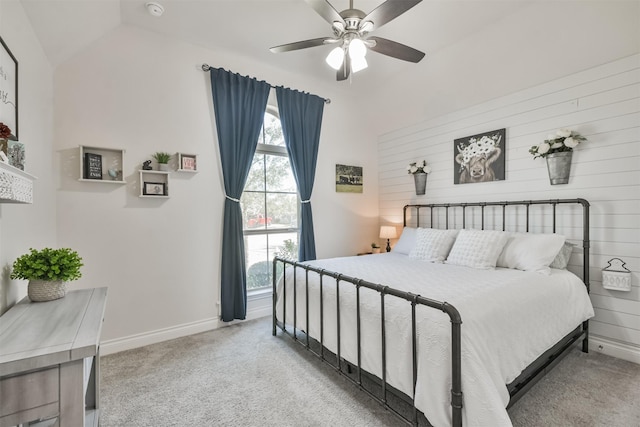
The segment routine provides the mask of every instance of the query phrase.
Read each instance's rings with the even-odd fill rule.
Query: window
[[[298,222],[299,204],[296,186],[285,145],[277,109],[268,106],[256,151],[241,200],[241,205],[244,223],[245,255],[247,270],[247,291],[270,289],[272,285],[272,258],[277,255],[292,259],[297,259],[298,245]]]

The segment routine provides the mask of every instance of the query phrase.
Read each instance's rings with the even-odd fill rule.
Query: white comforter
[[[388,253],[377,255],[329,259],[310,262],[308,264],[449,303],[457,308],[462,317],[462,364],[463,426],[510,426],[511,422],[505,408],[510,400],[506,385],[515,379],[524,368],[582,322],[595,314],[584,285],[578,277],[568,271],[552,269],[550,276],[510,269],[480,270],[450,265],[429,263],[413,260],[405,255]],[[434,426],[451,425],[450,389],[451,385],[451,326],[448,315],[430,307],[419,306],[417,310],[418,326],[418,380],[416,388],[416,407],[422,411]],[[386,295],[385,302],[388,382],[408,395],[412,395],[412,379],[410,302]],[[380,294],[374,291],[361,289],[362,368],[381,378]],[[351,284],[340,284],[341,356],[352,362],[357,362],[355,291]],[[296,326],[319,340],[320,334],[319,294],[318,275],[309,272],[310,285],[309,326],[306,325],[304,270],[298,269],[297,311]],[[336,353],[335,279],[325,276],[323,282],[324,320],[324,346]],[[293,278],[287,274],[287,324],[293,325]],[[278,289],[277,318],[282,321],[283,292],[281,282]]]

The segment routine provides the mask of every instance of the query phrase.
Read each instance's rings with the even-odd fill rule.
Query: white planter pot
[[[64,297],[66,294],[66,290],[67,283],[60,281],[30,280],[28,286],[28,296],[31,301],[38,302],[55,300]]]

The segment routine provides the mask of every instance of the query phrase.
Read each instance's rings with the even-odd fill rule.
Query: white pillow
[[[497,261],[497,266],[527,271],[534,271],[542,274],[549,275],[550,271],[549,266],[561,249],[565,241],[565,237],[558,234],[511,233]]]
[[[571,255],[573,250],[574,244],[565,241],[565,242],[553,261],[549,266],[551,268],[562,269],[566,269]]]
[[[415,244],[408,257],[425,261],[442,263],[449,253],[459,230],[449,230],[425,228],[419,228],[416,233],[416,240]]]
[[[411,251],[415,245],[416,239],[416,234],[417,228],[405,227],[404,228],[401,235],[398,241],[393,248],[392,252],[408,255]]]
[[[461,229],[445,262],[449,264],[464,266],[480,269],[494,269],[496,266],[496,262],[504,246],[509,235],[503,231],[487,230]]]

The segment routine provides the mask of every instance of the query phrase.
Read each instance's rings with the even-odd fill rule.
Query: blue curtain
[[[298,259],[304,261],[316,259],[312,212],[310,201],[314,183],[324,103],[324,98],[281,87],[277,87],[276,91],[281,124],[286,146],[289,156],[293,173],[296,180],[302,204],[301,209],[300,237]]]
[[[246,274],[242,214],[239,202],[251,166],[264,116],[270,85],[266,82],[246,77],[220,69],[211,68],[210,73],[220,155],[222,164],[225,194],[221,271],[221,302],[222,320],[226,322],[236,319],[246,319]]]

